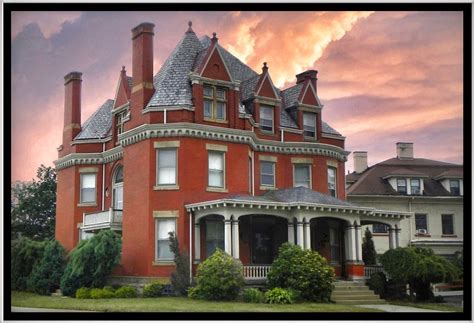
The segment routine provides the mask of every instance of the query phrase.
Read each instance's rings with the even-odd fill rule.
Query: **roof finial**
[[[121,74],[124,75],[126,74],[125,66],[122,66]]]
[[[263,62],[262,72],[265,73],[268,71],[267,62]]]
[[[216,32],[213,32],[213,38],[211,39],[213,43],[218,41],[218,38],[216,36]]]
[[[192,21],[188,21],[188,28],[187,33],[192,33],[194,32],[192,28]]]

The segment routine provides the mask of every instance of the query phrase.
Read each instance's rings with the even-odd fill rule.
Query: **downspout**
[[[284,130],[283,129],[279,130],[281,131],[281,141],[283,144],[284,140]]]
[[[190,278],[189,276],[190,282],[191,285],[192,283],[192,266],[193,262],[192,257],[192,219],[192,213],[190,210],[189,215],[189,266],[190,274],[189,272]]]
[[[167,111],[168,110],[164,109],[164,124],[167,124]]]
[[[251,152],[252,158],[252,191],[252,196],[255,196],[255,156],[254,151]]]
[[[409,224],[409,238],[411,242],[412,236],[412,221],[413,221],[412,217],[410,217]],[[409,212],[412,212],[412,202],[414,199],[414,197],[410,197],[412,198],[408,200],[408,208]]]
[[[105,205],[105,163],[103,163],[102,166],[102,205],[101,210],[104,211]],[[102,152],[105,152],[105,142],[103,142]]]

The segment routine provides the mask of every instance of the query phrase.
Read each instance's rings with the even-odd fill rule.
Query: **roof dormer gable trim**
[[[261,82],[257,83],[258,88],[255,92],[257,95],[257,97],[260,93],[265,82],[265,80],[268,80],[272,89],[276,99],[279,100],[279,96],[276,90],[268,71],[266,72],[265,72],[262,78]]]
[[[323,105],[320,100],[317,94],[315,89],[312,84],[309,80],[306,80],[301,92],[298,98],[298,102],[300,105],[304,104],[303,102],[304,99],[308,90],[309,89],[312,93],[314,96],[316,100],[318,105],[317,106],[321,108],[323,107]],[[314,107],[313,105],[309,105],[305,104],[305,105],[309,106]]]
[[[198,84],[203,85],[204,83],[208,84],[213,85],[224,87],[238,91],[240,90],[240,81],[230,81],[232,82],[221,80],[208,78],[196,73],[192,72],[189,73],[189,78],[192,84]]]
[[[229,69],[227,66],[222,54],[220,50],[217,42],[213,42],[209,48],[208,49],[208,53],[206,53],[206,58],[203,62],[198,70],[199,74],[199,76],[203,77],[203,74],[207,67],[210,61],[210,60],[216,50],[225,68],[227,74],[232,83],[234,81],[231,74]]]

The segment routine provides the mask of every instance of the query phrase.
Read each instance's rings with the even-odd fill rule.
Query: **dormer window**
[[[397,181],[397,192],[401,193],[402,194],[407,194],[407,184],[406,179],[400,178],[398,178]]]
[[[316,114],[314,113],[304,113],[303,116],[303,120],[304,136],[310,138],[316,138]]]
[[[226,91],[224,88],[214,87],[216,86],[205,85],[203,94],[204,98],[204,118],[213,121],[226,121]]]
[[[262,106],[264,105],[260,106],[260,128],[262,131],[269,132],[273,133],[274,123],[274,110],[272,107],[268,106]]]
[[[460,194],[460,185],[459,180],[451,180],[449,181],[450,187],[450,191],[452,195],[459,196]]]
[[[411,190],[411,194],[414,195],[420,195],[421,193],[421,188],[420,179],[411,179],[410,182]]]

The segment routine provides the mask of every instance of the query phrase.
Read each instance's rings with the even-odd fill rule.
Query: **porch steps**
[[[382,304],[386,303],[385,300],[381,299],[379,295],[377,295],[371,290],[363,282],[345,281],[337,281],[332,285],[334,285],[334,289],[331,295],[331,300],[339,304],[355,305],[362,304]]]

